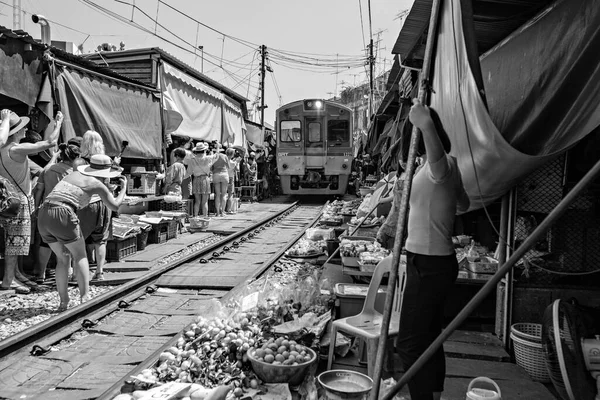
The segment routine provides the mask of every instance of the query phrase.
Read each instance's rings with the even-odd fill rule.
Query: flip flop
[[[28,294],[30,293],[30,289],[26,287],[22,286],[12,286],[8,288],[4,287],[0,287],[0,291],[5,291],[12,290],[17,294]]]

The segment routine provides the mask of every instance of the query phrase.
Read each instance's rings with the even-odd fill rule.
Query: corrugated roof
[[[479,54],[483,54],[497,44],[515,30],[529,20],[536,14],[555,0],[472,0],[475,33]],[[421,67],[425,49],[426,38],[433,0],[415,0],[410,12],[403,26],[392,51],[393,54],[398,54],[403,65],[417,68]]]
[[[112,58],[119,58],[140,55],[148,55],[157,54],[163,59],[179,69],[187,73],[197,79],[218,89],[227,95],[242,103],[245,107],[245,103],[248,99],[223,85],[217,82],[185,63],[169,53],[157,47],[147,48],[133,49],[114,52],[107,51],[98,53],[91,53],[85,57],[91,60],[100,61],[103,59],[108,60]]]
[[[153,88],[143,83],[136,80],[120,74],[108,68],[100,66],[97,64],[81,56],[72,54],[58,48],[52,46],[48,46],[34,39],[31,35],[24,31],[20,30],[12,30],[4,26],[0,26],[0,34],[10,38],[17,39],[26,43],[30,44],[39,51],[44,51],[47,49],[58,59],[94,72],[126,82],[132,83],[138,86],[144,87],[150,90],[154,90]]]

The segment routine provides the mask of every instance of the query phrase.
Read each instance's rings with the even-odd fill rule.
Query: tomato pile
[[[280,337],[276,339],[271,338],[253,352],[252,356],[259,361],[274,365],[288,365],[293,366],[312,361],[313,357],[310,352],[307,351],[306,347],[292,340],[285,339]]]

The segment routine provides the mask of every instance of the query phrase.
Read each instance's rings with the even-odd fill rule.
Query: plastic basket
[[[149,230],[147,230],[143,229],[140,234],[137,235],[137,250],[140,251],[145,249],[147,245],[149,234]]]
[[[177,237],[178,223],[180,223],[176,220],[169,220],[171,221],[166,221],[156,224],[152,224],[152,229],[149,234],[148,239],[148,243],[160,244]]]
[[[516,323],[511,326],[511,333],[515,336],[527,341],[538,343],[542,344],[542,337],[541,339],[542,331],[542,325],[535,323]]]
[[[548,373],[541,343],[534,342],[526,340],[517,336],[511,332],[510,337],[513,342],[515,357],[517,365],[521,366],[525,370],[532,380],[545,383],[551,381]]]
[[[119,261],[137,252],[137,237],[135,236],[121,240],[112,240],[107,242],[106,253],[106,261]]]
[[[156,191],[156,174],[143,174],[139,175],[126,175],[127,179],[127,194],[155,195]]]
[[[189,215],[193,215],[193,200],[184,200],[176,202],[166,202],[163,200],[150,202],[151,206],[150,204],[151,211],[168,211],[183,212]]]

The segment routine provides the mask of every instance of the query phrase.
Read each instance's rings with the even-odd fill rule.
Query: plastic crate
[[[146,174],[142,174],[130,175],[126,175],[127,179],[127,194],[134,195],[154,195],[156,192],[156,174]]]
[[[179,202],[172,202],[170,203],[163,200],[157,201],[151,201],[150,211],[169,211],[184,212],[189,215],[193,215],[193,199],[183,200]]]
[[[106,261],[119,261],[137,252],[137,239],[136,235],[122,240],[112,240],[107,242],[106,253]]]
[[[166,242],[166,241],[177,237],[179,221],[175,220],[168,220],[170,221],[165,221],[158,224],[152,224],[152,229],[149,234],[148,239],[148,243],[153,243],[158,244]]]

